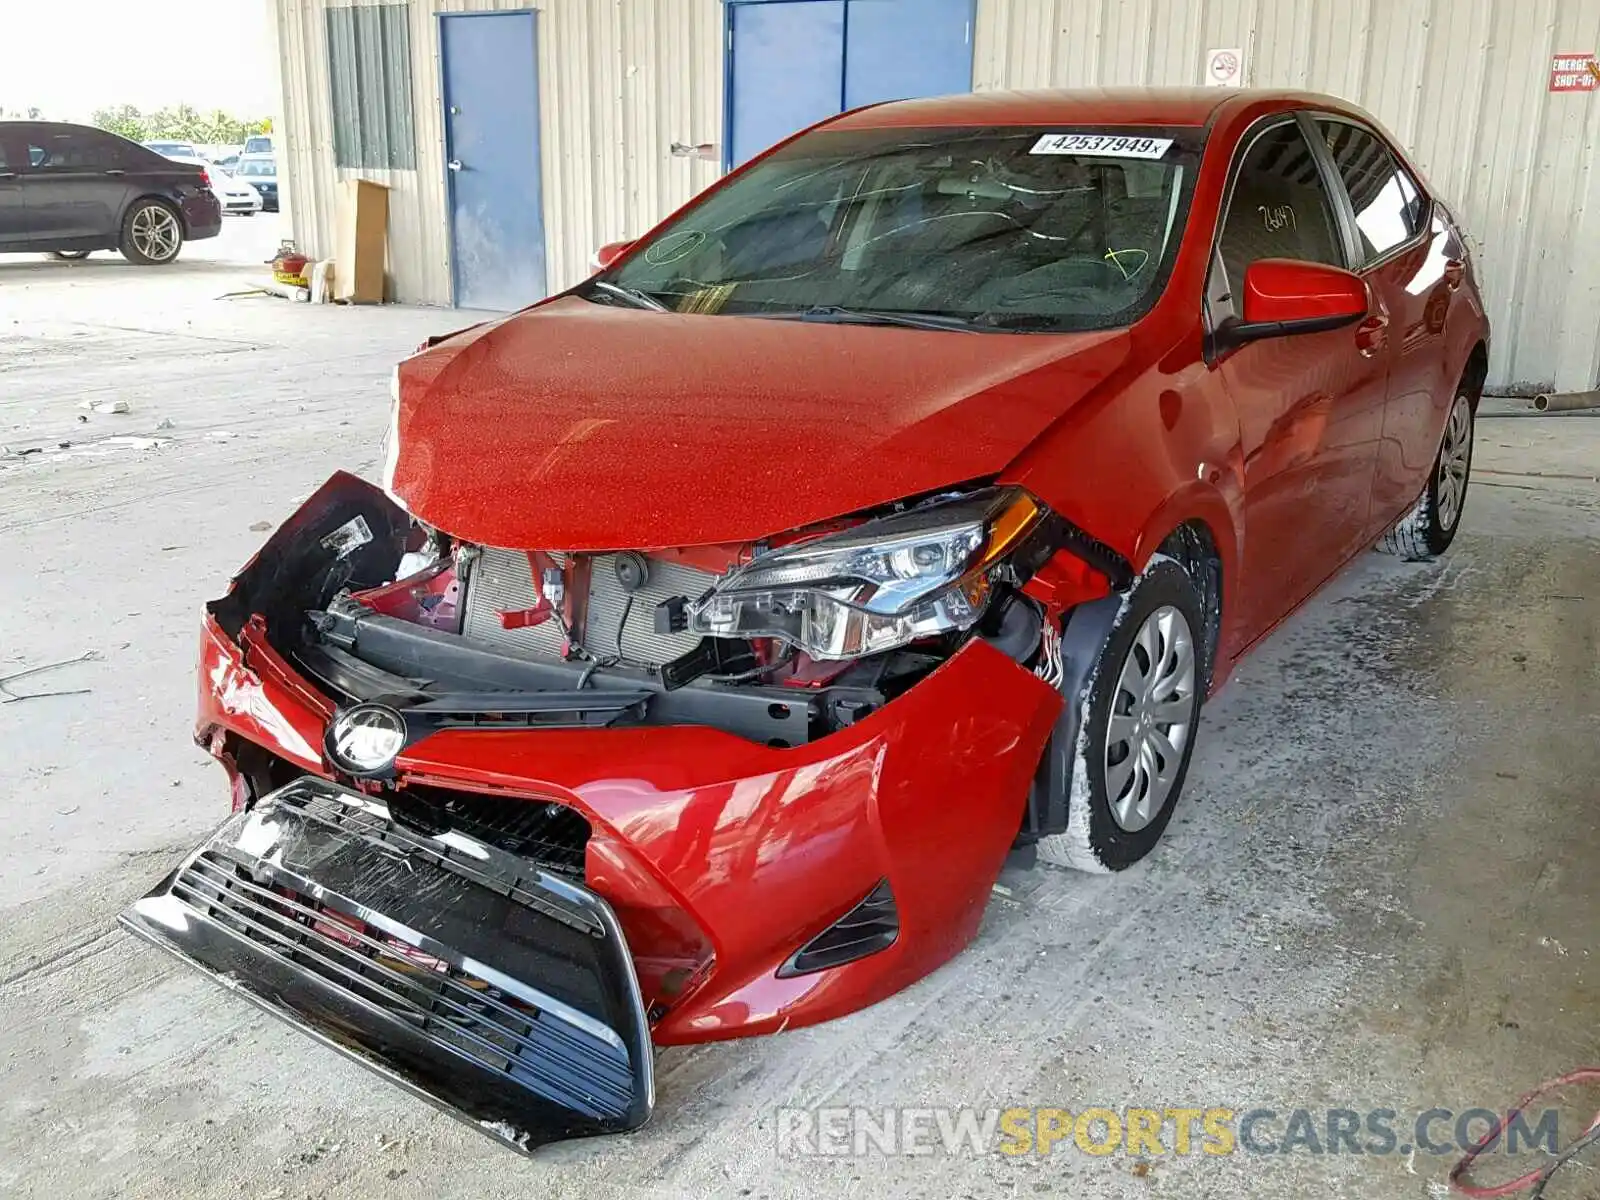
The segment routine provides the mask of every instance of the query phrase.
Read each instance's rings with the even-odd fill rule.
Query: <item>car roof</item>
[[[828,123],[829,128],[889,128],[900,127],[1076,124],[1105,126],[1132,125],[1205,127],[1225,107],[1242,106],[1261,101],[1283,101],[1288,105],[1332,109],[1359,115],[1359,111],[1334,97],[1303,91],[1258,89],[1125,87],[1113,88],[990,91],[890,102],[854,110]]]

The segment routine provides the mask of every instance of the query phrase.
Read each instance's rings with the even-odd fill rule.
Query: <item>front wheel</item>
[[[1158,557],[1135,584],[1103,648],[1082,703],[1085,707],[1072,772],[1066,831],[1039,838],[1037,855],[1046,862],[1101,873],[1124,869],[1150,853],[1164,832],[1184,783],[1197,731],[1204,679],[1199,631],[1203,628],[1200,597],[1190,577],[1176,561]]]
[[[1438,453],[1426,488],[1414,507],[1378,544],[1381,549],[1410,561],[1424,561],[1443,553],[1455,538],[1463,511],[1470,474],[1475,424],[1471,395],[1460,390],[1453,399]]]
[[[158,200],[146,199],[135,203],[124,218],[119,249],[129,261],[143,265],[163,265],[177,258],[183,240],[182,226],[176,212],[168,205]]]

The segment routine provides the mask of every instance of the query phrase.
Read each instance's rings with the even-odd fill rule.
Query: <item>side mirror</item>
[[[595,271],[605,270],[630,249],[634,243],[632,239],[611,242],[604,244],[596,250],[591,260],[591,266]]]
[[[1352,272],[1324,264],[1285,259],[1263,259],[1251,264],[1245,273],[1240,319],[1228,321],[1215,332],[1218,348],[1229,348],[1264,338],[1327,331],[1351,324],[1367,316],[1370,306],[1365,282]]]

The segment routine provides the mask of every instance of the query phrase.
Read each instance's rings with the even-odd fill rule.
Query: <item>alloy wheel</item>
[[[135,249],[143,256],[154,261],[163,262],[173,257],[177,252],[181,243],[181,232],[176,218],[170,210],[158,204],[147,205],[134,215],[131,230],[131,236]]]
[[[1194,721],[1197,678],[1195,640],[1187,618],[1178,608],[1166,604],[1152,612],[1143,623],[1121,666],[1105,740],[1105,786],[1112,816],[1122,829],[1136,833],[1157,817],[1170,799]]]
[[[1446,530],[1453,529],[1460,514],[1466,486],[1470,457],[1472,430],[1470,402],[1467,396],[1458,394],[1454,399],[1446,427],[1437,467],[1436,492],[1439,525]]]

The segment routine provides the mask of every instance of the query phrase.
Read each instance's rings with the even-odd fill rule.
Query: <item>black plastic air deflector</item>
[[[786,978],[840,966],[886,949],[897,940],[900,927],[898,910],[887,878],[881,880],[862,901],[827,929],[809,941],[777,971],[778,978]]]

